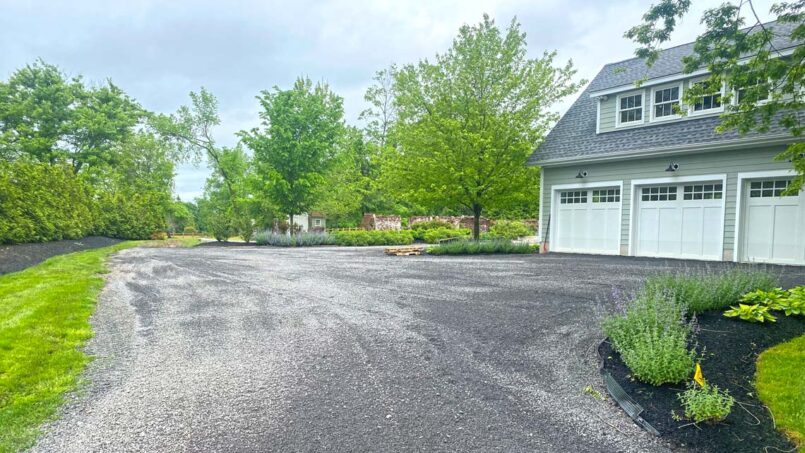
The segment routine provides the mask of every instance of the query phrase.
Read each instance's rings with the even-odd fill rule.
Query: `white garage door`
[[[805,193],[791,196],[783,196],[782,192],[790,182],[790,179],[766,179],[745,182],[744,191],[744,213],[742,260],[746,261],[788,264],[805,264],[805,211]]]
[[[562,252],[604,254],[619,254],[621,230],[621,218],[620,214],[621,196],[619,187],[608,187],[591,189],[576,189],[558,192],[557,201],[557,220],[555,224],[555,239],[552,247],[553,251]]]
[[[723,216],[723,184],[719,182],[697,182],[693,183],[641,187],[637,188],[636,219],[636,236],[634,254],[641,256],[722,260]]]

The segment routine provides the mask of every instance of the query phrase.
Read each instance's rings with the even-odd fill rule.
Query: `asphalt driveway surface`
[[[575,451],[666,451],[664,444],[639,430],[619,410],[584,393],[586,385],[600,389],[594,346],[600,338],[598,324],[613,287],[635,287],[647,274],[671,267],[701,266],[690,262],[590,256],[385,257],[379,248],[335,248],[289,249],[233,247],[181,249],[128,249],[112,257],[112,270],[93,319],[96,335],[87,348],[96,358],[87,371],[87,386],[71,399],[60,419],[47,428],[35,451]],[[793,268],[783,278],[803,280],[805,270]]]

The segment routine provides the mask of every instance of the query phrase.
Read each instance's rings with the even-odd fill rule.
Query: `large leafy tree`
[[[213,135],[213,129],[220,124],[217,99],[211,92],[202,87],[200,91],[190,93],[191,102],[189,106],[181,106],[175,114],[169,116],[161,115],[153,117],[151,122],[154,127],[176,144],[178,160],[191,161],[197,164],[205,159],[210,166],[213,174],[207,184],[208,188],[207,192],[215,194],[218,204],[214,205],[218,230],[223,231],[222,224],[248,241],[253,233],[252,219],[248,210],[243,201],[247,196],[247,186],[244,181],[248,165],[248,159],[239,147],[230,149],[218,145]],[[219,203],[228,203],[225,210]],[[211,205],[207,205],[207,212],[211,212]]]
[[[282,90],[277,87],[262,92],[258,99],[263,109],[260,115],[262,122],[261,127],[241,132],[242,141],[253,151],[256,170],[262,181],[263,190],[282,213],[288,215],[293,223],[293,216],[308,211],[314,207],[321,194],[319,187],[326,183],[326,174],[334,159],[338,141],[344,130],[342,98],[334,94],[325,83],[314,84],[307,78],[298,78],[291,89]]]
[[[146,116],[146,112],[132,99],[110,81],[93,87],[87,86],[80,77],[69,78],[58,68],[40,60],[15,71],[7,82],[0,82],[0,156],[8,161],[21,158],[51,164],[70,164],[75,174],[87,167],[105,165],[116,165],[119,155],[113,151],[116,146],[127,139]]]
[[[575,71],[570,62],[561,67],[554,66],[555,53],[546,53],[535,59],[527,58],[526,37],[515,20],[502,32],[487,15],[480,24],[461,28],[450,49],[432,62],[425,60],[401,67],[395,74],[395,89],[398,120],[394,136],[399,144],[398,152],[392,154],[385,172],[389,187],[404,197],[434,207],[461,207],[472,213],[475,219],[473,236],[479,238],[479,221],[484,210],[493,206],[499,209],[516,201],[538,183],[534,171],[526,167],[525,161],[558,116],[547,109],[558,100],[576,91],[581,84],[572,82]]]
[[[798,175],[788,189],[793,194],[805,185],[805,143],[802,139],[805,117],[805,90],[805,0],[777,3],[771,7],[771,13],[776,16],[776,23],[765,24],[759,19],[752,0],[725,3],[705,11],[701,20],[707,29],[695,41],[693,54],[683,59],[684,71],[688,73],[705,68],[710,74],[706,82],[686,91],[684,99],[690,106],[703,94],[719,91],[723,83],[736,90],[728,89],[722,102],[726,107],[718,131],[736,130],[740,133],[755,131],[764,132],[776,123],[790,132],[793,141],[776,159],[791,161]],[[670,39],[678,19],[688,13],[691,0],[663,0],[651,7],[643,17],[644,22],[627,31],[626,36],[640,45],[636,52],[650,66],[657,60],[661,45]],[[774,44],[774,38],[781,33],[781,24],[790,24],[787,38],[799,44],[792,49],[778,49]],[[730,102],[740,92],[737,102]]]

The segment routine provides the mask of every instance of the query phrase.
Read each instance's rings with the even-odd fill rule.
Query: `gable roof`
[[[694,42],[681,45],[662,50],[653,66],[647,67],[643,58],[636,57],[605,65],[591,82],[589,88],[591,92],[595,92],[618,87],[632,85],[636,80],[645,79],[648,84],[654,79],[683,73],[682,57],[693,54]],[[771,22],[763,25],[766,29],[773,30],[772,46],[780,51],[795,47],[799,44],[789,38],[797,24]],[[752,33],[758,31],[760,26],[748,29]]]
[[[545,138],[529,159],[529,164],[536,164],[633,154],[639,152],[661,151],[698,145],[704,146],[772,138],[790,139],[790,133],[774,119],[769,130],[763,133],[753,132],[741,135],[733,130],[718,134],[715,129],[721,120],[717,115],[656,124],[647,123],[642,126],[596,134],[597,99],[590,96],[593,92],[633,84],[635,80],[648,76],[647,84],[653,79],[682,74],[682,57],[692,52],[693,43],[662,50],[656,64],[651,68],[647,68],[643,59],[635,58],[606,65],[580,95]],[[775,47],[780,50],[794,46],[790,41],[776,38]],[[780,24],[769,24],[778,34],[784,31]],[[614,68],[626,68],[621,71]]]

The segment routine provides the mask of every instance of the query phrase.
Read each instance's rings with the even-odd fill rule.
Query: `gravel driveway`
[[[112,257],[112,271],[93,320],[97,334],[88,347],[96,359],[87,371],[88,385],[67,406],[61,419],[47,428],[35,451],[577,451],[666,451],[662,443],[639,430],[612,405],[582,393],[587,384],[600,389],[594,346],[600,336],[597,327],[605,300],[613,286],[630,287],[657,269],[698,264],[674,261],[562,255],[487,257],[385,257],[379,248],[276,249],[248,247],[184,249],[129,249]]]

